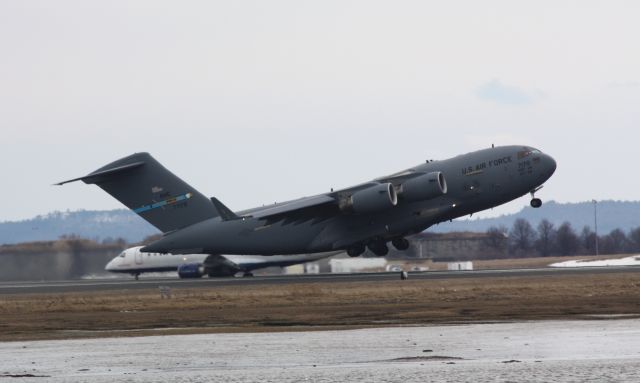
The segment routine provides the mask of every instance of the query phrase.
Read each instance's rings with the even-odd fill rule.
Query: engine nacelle
[[[344,210],[349,209],[356,213],[372,213],[388,209],[397,205],[398,200],[396,191],[391,183],[386,183],[373,186],[355,193],[344,202],[340,208]]]
[[[203,266],[199,264],[183,264],[178,267],[178,274],[180,278],[201,278],[205,274],[204,271],[205,271]]]
[[[440,172],[433,172],[405,181],[401,186],[400,192],[403,199],[412,202],[426,200],[443,195],[447,193],[447,184],[444,175]]]

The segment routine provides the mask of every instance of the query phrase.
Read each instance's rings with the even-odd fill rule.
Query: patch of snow
[[[127,214],[119,214],[103,213],[101,214],[97,214],[90,220],[94,221],[92,222],[105,223],[131,222],[134,216]]]
[[[636,255],[628,257],[617,259],[595,260],[594,261],[582,260],[564,261],[566,262],[555,263],[548,266],[553,267],[595,267],[618,266],[640,266],[640,255]]]

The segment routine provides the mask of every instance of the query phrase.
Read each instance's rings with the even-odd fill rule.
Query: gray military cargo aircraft
[[[97,185],[164,233],[162,238],[142,248],[141,252],[184,254],[201,253],[214,254],[282,255],[346,250],[351,257],[360,256],[367,248],[379,256],[387,255],[389,241],[397,250],[406,250],[410,246],[406,236],[421,232],[435,224],[494,207],[531,193],[531,207],[538,208],[543,203],[534,195],[556,170],[556,163],[552,157],[528,146],[504,146],[486,149],[439,161],[428,161],[410,169],[349,188],[263,207],[234,212],[214,197],[209,199],[169,171],[147,153],[137,153],[109,164],[83,177],[62,182],[57,185],[78,181]]]

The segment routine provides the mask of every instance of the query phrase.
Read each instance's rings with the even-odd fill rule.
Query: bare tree
[[[633,252],[640,252],[640,227],[637,228],[633,229],[629,233],[628,237],[629,243],[629,250]]]
[[[624,253],[627,249],[627,244],[628,240],[625,233],[620,229],[615,229],[603,238],[603,251],[608,254],[617,254]]]
[[[510,238],[511,246],[514,251],[523,255],[530,251],[534,243],[536,236],[536,234],[531,225],[528,221],[520,218],[515,221],[513,226],[510,232]]]
[[[553,250],[554,243],[556,235],[556,231],[554,225],[546,219],[544,219],[537,225],[537,239],[535,243],[536,250],[538,251],[541,256],[546,257],[551,255]]]
[[[568,255],[572,255],[576,253],[578,249],[578,238],[570,223],[565,221],[558,229],[556,235],[556,246],[559,254],[564,256]]]
[[[596,254],[596,236],[595,232],[593,232],[589,226],[585,226],[582,231],[579,240],[582,251],[586,254],[592,255]]]
[[[484,245],[489,249],[494,251],[502,257],[506,255],[506,253],[508,242],[508,229],[503,226],[497,227],[493,226],[488,229],[486,237],[484,241]]]

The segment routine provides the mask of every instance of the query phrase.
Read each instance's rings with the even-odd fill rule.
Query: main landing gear
[[[536,208],[540,208],[542,205],[542,200],[538,198],[535,198],[535,193],[540,190],[543,186],[540,186],[536,188],[530,191],[530,192],[532,199],[530,203],[531,207]]]
[[[389,250],[387,245],[385,241],[374,241],[368,245],[369,250],[375,254],[377,256],[381,256],[379,257],[385,256],[388,254]]]
[[[347,249],[347,254],[351,257],[357,257],[364,253],[366,249],[364,245],[362,244],[355,244],[357,245],[353,245],[348,248]]]
[[[392,240],[392,244],[397,250],[401,251],[405,251],[409,249],[410,245],[409,241],[405,238],[396,238]]]
[[[347,254],[351,257],[357,257],[361,255],[365,252],[367,248],[373,253],[378,256],[385,256],[389,253],[389,249],[386,241],[381,239],[380,239],[369,242],[366,247],[364,244],[355,244],[351,246],[346,249]],[[404,251],[410,248],[410,243],[407,239],[402,237],[398,237],[391,240],[392,245],[399,251]]]
[[[364,253],[367,248],[377,256],[384,256],[388,254],[389,249],[384,241],[375,241],[370,243],[366,246],[366,248],[364,244],[356,244],[351,246],[347,248],[347,254],[351,257],[358,257]]]

